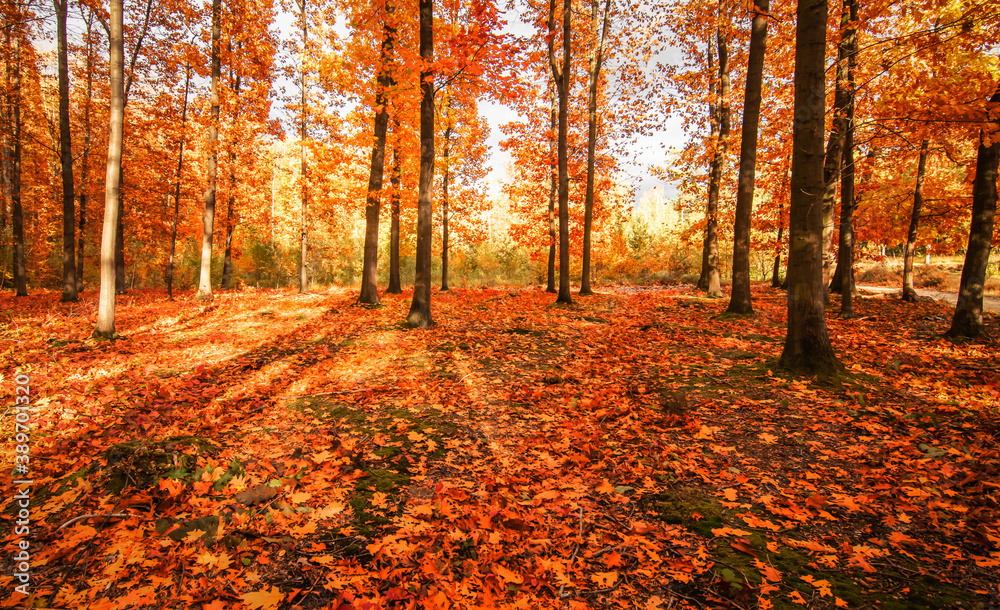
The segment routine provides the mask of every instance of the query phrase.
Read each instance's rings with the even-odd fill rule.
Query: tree
[[[444,134],[444,143],[442,155],[443,174],[442,179],[442,276],[441,291],[449,291],[448,278],[449,273],[448,268],[449,234],[448,226],[449,214],[449,208],[448,189],[451,176],[451,142],[453,130],[453,118],[451,106],[451,94],[446,96],[444,114],[445,127]]]
[[[8,191],[11,202],[13,247],[12,260],[12,272],[16,297],[28,296],[26,280],[23,212],[21,195],[22,185],[22,123],[21,119],[22,101],[22,59],[21,55],[22,39],[22,13],[14,2],[6,8],[9,22],[5,28],[10,43],[11,51],[6,63],[6,76],[8,85],[6,102],[10,135],[9,140],[11,144],[7,147],[9,158]]]
[[[365,237],[361,287],[358,303],[379,304],[377,277],[378,235],[381,193],[384,175],[384,161],[389,114],[388,91],[395,83],[390,72],[396,28],[392,21],[395,8],[386,1],[378,76],[376,82],[374,140],[372,150],[365,213]]]
[[[754,193],[758,127],[760,113],[764,58],[766,50],[767,22],[770,0],[755,0],[747,73],[741,141],[734,237],[732,291],[727,313],[748,314],[753,312],[750,289],[750,266],[749,262],[751,217]]]
[[[67,17],[68,0],[53,0],[57,19],[57,38],[59,106],[59,123],[60,167],[62,179],[63,221],[63,292],[60,300],[65,303],[78,301],[75,256],[75,227],[76,221],[69,105],[69,75],[66,25]]]
[[[221,28],[221,0],[213,0],[212,5],[211,80],[211,110],[208,137],[208,176],[209,184],[204,196],[205,208],[203,219],[203,227],[199,286],[196,298],[203,300],[213,299],[211,283],[211,264],[215,209],[217,190],[218,152],[218,135],[220,111],[220,97],[221,63],[220,50]]]
[[[714,76],[710,82],[711,93],[710,114],[712,133],[711,141],[714,148],[709,177],[708,200],[706,207],[706,225],[703,246],[703,259],[702,272],[698,284],[699,288],[707,291],[707,297],[722,298],[721,282],[718,265],[719,254],[718,247],[718,221],[719,195],[731,124],[729,99],[730,77],[728,39],[729,30],[722,3],[720,0],[718,15],[720,22],[716,30],[719,68],[717,80]],[[710,42],[708,56],[709,70],[712,73],[712,50]]]
[[[557,137],[549,137],[549,170],[548,224],[549,247],[548,252],[547,279],[547,286],[546,291],[550,293],[556,293],[555,282],[556,252],[556,223],[555,206],[559,180],[557,157]],[[549,84],[550,131],[553,136],[558,133],[558,109],[557,98],[554,81]]]
[[[842,33],[842,43],[847,49],[847,69],[845,121],[846,129],[844,140],[841,179],[841,210],[838,240],[838,262],[830,284],[830,291],[842,294],[841,317],[850,317],[854,316],[853,299],[855,289],[853,268],[854,244],[853,216],[856,205],[855,200],[855,180],[856,170],[854,157],[855,149],[855,94],[856,84],[855,77],[858,48],[858,0],[844,0],[844,10],[849,14],[849,27]]]
[[[923,203],[923,189],[928,151],[928,140],[924,139],[921,143],[913,199],[911,216],[904,253],[902,300],[909,302],[916,302],[917,298],[913,282],[913,266],[915,253],[917,232]]]
[[[401,177],[400,148],[398,142],[393,148],[393,165],[390,180],[392,188],[391,198],[390,245],[390,265],[389,284],[385,292],[391,294],[398,294],[402,293],[400,278],[399,257],[400,221],[400,199]],[[400,122],[394,121],[394,130],[398,132]]]
[[[571,0],[564,0],[562,19],[563,25],[563,49],[562,66],[558,64],[555,49],[555,16],[556,0],[549,0],[548,25],[549,31],[548,46],[549,62],[558,94],[559,104],[558,116],[559,122],[557,151],[558,159],[559,185],[558,191],[559,205],[559,290],[556,303],[571,304],[569,268],[569,232],[568,228],[569,216],[568,135],[568,118],[571,72]]]
[[[972,191],[972,214],[968,244],[960,284],[957,305],[948,335],[952,337],[980,337],[986,334],[982,313],[985,278],[989,260],[998,195],[997,184],[1000,161],[1000,85],[990,99],[990,111],[987,116],[993,115],[992,124],[980,130],[975,174]]]
[[[178,159],[175,177],[174,208],[166,282],[167,283],[168,299],[173,300],[172,294],[178,219],[180,206],[181,182],[183,168],[184,140],[189,90],[192,70],[192,66],[188,63],[185,67],[185,80],[181,119],[181,133],[178,148]]]
[[[86,225],[89,181],[89,160],[91,141],[91,107],[93,91],[93,67],[94,61],[92,49],[93,21],[94,15],[92,10],[87,12],[85,37],[86,53],[86,90],[84,103],[83,134],[83,146],[81,168],[81,187],[79,193],[79,221],[76,280],[78,293],[83,291],[85,229]],[[84,12],[81,7],[81,17]]]
[[[101,279],[97,325],[94,333],[95,337],[112,339],[118,336],[115,330],[115,234],[118,222],[124,114],[124,98],[123,75],[124,69],[123,28],[123,11],[122,0],[110,0],[109,40],[110,100],[108,154],[105,193],[105,209],[101,247]]]
[[[302,34],[301,89],[301,120],[300,127],[301,149],[301,202],[300,235],[299,288],[300,293],[308,293],[308,203],[309,191],[308,154],[307,141],[308,135],[307,84],[307,74],[305,62],[308,44],[308,25],[307,0],[296,0],[300,9],[300,23]]]
[[[416,269],[413,297],[407,319],[408,324],[413,327],[428,328],[432,323],[430,304],[431,264],[431,248],[433,215],[434,133],[434,72],[432,66],[434,51],[433,0],[419,0],[419,48],[421,60],[420,81],[421,100],[420,109],[420,166],[418,192]]]
[[[823,146],[825,99],[824,62],[826,39],[827,1],[823,0],[799,0],[797,10],[794,81],[794,113],[790,200],[788,284],[788,316],[786,340],[779,364],[784,368],[799,372],[829,374],[842,368],[833,351],[825,321],[825,289],[822,258],[823,216],[822,201],[824,181],[823,170],[824,153]]]
[[[590,26],[591,34],[598,42],[590,49],[588,63],[589,86],[588,107],[588,136],[587,169],[583,248],[583,261],[580,294],[585,295],[593,294],[590,284],[591,274],[591,238],[595,191],[596,152],[598,129],[597,116],[598,88],[602,64],[604,57],[604,46],[607,38],[610,22],[611,0],[606,0],[603,15],[603,25],[598,39],[599,8],[598,0],[591,0],[591,21]]]
[[[230,140],[230,152],[229,156],[230,172],[230,190],[227,202],[226,234],[221,288],[228,291],[231,287],[232,264],[232,244],[235,227],[235,220],[232,215],[236,199],[237,186],[236,167],[237,152],[236,129],[242,105],[239,101],[242,75],[242,71],[237,67],[237,62],[231,60],[230,73],[230,90],[232,94],[234,113],[232,124],[233,136]],[[237,42],[237,54],[242,56],[242,42]],[[231,42],[229,48],[231,58],[233,58]]]

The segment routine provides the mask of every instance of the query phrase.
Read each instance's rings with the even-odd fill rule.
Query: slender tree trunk
[[[998,195],[997,189],[998,171],[1000,164],[1000,140],[993,131],[992,141],[987,147],[985,131],[981,131],[977,156],[977,164],[972,193],[972,214],[969,240],[961,278],[957,306],[948,335],[952,337],[978,337],[987,335],[982,314],[985,279],[991,246]],[[1000,86],[989,100],[994,107],[1000,103]],[[1000,124],[1000,119],[994,119],[995,123]]]
[[[823,275],[823,222],[824,150],[825,76],[824,72],[827,14],[827,0],[800,0],[797,7],[794,95],[793,149],[791,174],[790,213],[790,242],[788,272],[788,324],[784,349],[778,364],[786,369],[813,374],[831,374],[843,369],[833,351],[827,329],[825,315],[825,285]]]
[[[75,251],[75,223],[76,219],[72,148],[69,109],[69,79],[67,37],[66,29],[68,0],[53,0],[57,21],[57,59],[58,67],[60,168],[62,180],[63,227],[63,291],[60,301],[65,302],[74,302],[78,300],[77,289]]]
[[[420,75],[421,104],[420,109],[420,127],[421,149],[418,193],[416,270],[413,297],[407,320],[408,324],[413,327],[426,328],[432,324],[430,303],[431,293],[431,257],[433,210],[434,136],[434,73],[429,67],[433,60],[433,0],[419,0],[420,54],[425,66]]]
[[[401,170],[398,143],[393,148],[393,166],[390,180],[392,186],[391,207],[390,244],[390,264],[389,283],[386,292],[392,294],[398,294],[402,293],[400,278],[399,242],[400,236],[400,206]],[[394,124],[394,132],[398,134],[399,124],[397,120]]]
[[[771,288],[779,288],[783,285],[780,277],[781,249],[784,228],[783,215],[784,214],[783,207],[783,202],[779,204],[778,214],[779,218],[779,227],[776,242],[775,255],[772,272]]]
[[[731,298],[727,311],[731,313],[746,314],[753,313],[750,285],[750,266],[749,262],[751,218],[755,184],[755,171],[764,59],[766,48],[767,20],[769,11],[769,0],[755,0],[748,64],[741,141],[741,148],[734,232],[733,273]]]
[[[596,165],[597,119],[597,102],[599,81],[603,58],[603,49],[610,23],[611,0],[605,0],[602,31],[598,42],[598,0],[591,0],[591,32],[595,39],[595,44],[590,51],[588,65],[590,84],[588,100],[588,139],[587,180],[585,202],[583,257],[581,287],[579,294],[584,295],[593,294],[590,283],[591,277],[591,247]]]
[[[2,173],[3,200],[0,204],[0,290],[6,289],[6,270],[7,253],[6,233],[9,222],[10,204],[12,193],[12,184],[11,180],[13,160],[13,133],[11,115],[13,92],[11,84],[12,68],[11,64],[12,54],[11,39],[12,27],[3,27],[4,71],[5,80],[4,87],[3,104],[0,108],[0,119],[2,123],[0,127],[0,169]]]
[[[719,260],[718,243],[718,209],[719,195],[730,129],[730,119],[729,92],[730,84],[728,46],[728,23],[724,23],[717,30],[716,36],[718,47],[719,75],[716,107],[718,131],[713,158],[710,169],[709,196],[706,212],[706,233],[703,256],[703,262],[708,263],[703,267],[704,285],[708,297],[719,298],[723,296],[718,265]],[[719,20],[725,19],[721,3],[719,9]]]
[[[924,139],[921,144],[911,216],[904,253],[902,300],[909,302],[916,302],[917,296],[913,281],[913,268],[917,233],[923,201],[922,188],[925,177],[928,148],[928,140]]]
[[[853,300],[855,289],[853,266],[854,248],[853,211],[855,207],[855,190],[854,139],[855,133],[853,119],[853,100],[851,114],[845,136],[844,165],[841,176],[841,213],[839,235],[838,264],[831,287],[835,284],[842,297],[840,318],[854,318]]]
[[[236,199],[237,179],[236,180],[237,143],[234,139],[231,143],[229,159],[230,165],[230,193],[228,199],[223,274],[221,288],[228,291],[232,285],[232,242],[235,229],[235,221],[233,217],[233,211]],[[241,85],[241,75],[232,67],[229,81],[233,83],[234,100],[239,100]],[[236,125],[240,114],[238,103],[234,111],[233,124]],[[237,52],[242,52],[242,42],[238,42]]]
[[[114,338],[118,335],[115,330],[115,265],[114,255],[119,195],[124,113],[123,71],[124,65],[123,40],[123,0],[110,0],[109,68],[110,74],[110,100],[109,135],[105,199],[105,208],[101,247],[101,279],[97,325],[93,336],[102,338]]]
[[[175,174],[174,207],[174,213],[171,232],[170,251],[167,272],[167,283],[168,299],[173,300],[172,290],[175,261],[176,243],[179,212],[179,205],[183,164],[183,158],[185,139],[186,117],[189,91],[192,69],[191,65],[187,63],[185,74],[185,87],[182,108],[181,133],[179,145],[177,169]]]
[[[394,8],[388,1],[385,6],[385,17],[380,59],[380,67],[376,85],[374,134],[375,142],[372,150],[366,207],[366,226],[361,289],[358,302],[372,305],[380,303],[377,284],[378,237],[379,229],[381,193],[384,176],[384,162],[389,113],[387,95],[394,82],[390,72],[396,29],[392,23]]]
[[[549,41],[548,45],[550,65],[558,93],[559,102],[558,157],[559,185],[558,191],[559,203],[559,290],[556,303],[571,304],[572,300],[570,284],[569,266],[568,196],[569,192],[568,165],[568,112],[571,72],[571,0],[564,0],[563,11],[563,51],[562,66],[558,64],[554,49],[555,27],[555,12],[556,0],[550,0],[548,21]]]
[[[449,215],[449,195],[448,191],[450,176],[450,142],[452,133],[451,100],[450,95],[446,99],[445,116],[446,127],[444,133],[443,162],[442,205],[442,278],[441,291],[449,290],[448,280],[449,276],[448,258],[449,252],[449,233],[448,229]]]
[[[309,291],[308,270],[308,159],[307,152],[308,124],[307,98],[307,73],[304,58],[307,52],[308,35],[307,0],[298,0],[300,9],[303,50],[303,59],[301,67],[301,128],[300,132],[301,146],[301,178],[302,182],[301,203],[300,236],[299,285],[300,293],[305,293]]]
[[[124,226],[125,208],[124,197],[122,194],[120,184],[119,197],[117,204],[118,209],[117,218],[117,223],[115,235],[115,260],[116,290],[118,294],[125,294],[127,291],[125,277],[124,244]],[[123,170],[119,167],[119,177],[120,183],[123,178]]]
[[[557,151],[556,139],[549,138],[549,151],[550,183],[548,213],[549,247],[547,274],[547,293],[557,293],[555,271],[556,265],[557,237],[556,214],[555,209],[558,184]],[[551,81],[549,90],[550,104],[550,129],[552,134],[556,134],[558,127],[558,110],[555,83]]]
[[[211,280],[212,251],[217,188],[218,150],[218,133],[220,110],[220,94],[219,90],[221,77],[220,41],[221,37],[221,0],[213,0],[212,7],[211,86],[211,110],[208,139],[209,143],[208,174],[209,184],[204,196],[205,206],[203,221],[203,233],[199,287],[196,299],[209,300],[213,299]]]
[[[21,31],[19,26],[12,31],[12,53],[11,64],[12,68],[11,117],[11,125],[13,148],[11,178],[11,195],[13,246],[12,266],[15,294],[19,297],[27,296],[23,224],[23,211],[21,199],[21,160],[22,155],[21,136]],[[15,13],[14,19],[19,19],[19,13]]]
[[[715,60],[717,49],[709,37],[706,52],[709,80],[709,110],[708,114],[710,130],[709,141],[709,146],[717,149],[719,138],[719,113],[717,96],[718,84],[718,74],[715,70]],[[703,244],[701,272],[696,287],[700,290],[708,290],[709,284],[709,226],[712,216],[710,212],[712,197],[712,187],[715,174],[715,154],[710,168],[708,194],[710,199],[706,205],[706,225],[703,237]]]
[[[845,0],[842,7],[840,23],[840,37],[836,70],[833,122],[826,149],[824,163],[823,215],[823,279],[828,302],[832,260],[832,243],[834,224],[837,186],[843,163],[844,142],[849,120],[849,107],[852,101],[852,94],[848,80],[851,49],[850,45],[856,25],[850,21],[850,0]]]
[[[91,42],[93,19],[92,10],[87,17],[86,44],[86,72],[87,76],[86,93],[86,98],[84,102],[84,136],[81,166],[81,185],[79,199],[79,220],[76,283],[78,293],[83,291],[84,285],[84,253],[87,204],[89,200],[89,155],[91,143],[91,128],[90,113],[93,79],[93,59]]]

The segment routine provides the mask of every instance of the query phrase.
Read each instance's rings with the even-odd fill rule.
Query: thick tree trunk
[[[69,109],[69,79],[67,34],[66,29],[68,0],[53,0],[57,21],[57,61],[58,65],[60,169],[62,180],[63,227],[63,292],[60,300],[65,303],[78,301],[75,253],[75,228],[76,221],[72,150]]]
[[[994,222],[998,198],[997,184],[1000,161],[1000,142],[993,131],[991,144],[986,146],[985,133],[981,131],[977,157],[977,164],[972,193],[972,214],[969,239],[961,278],[957,306],[948,335],[952,337],[978,337],[986,334],[982,313],[985,279],[992,239]],[[990,99],[991,106],[1000,104],[1000,86]],[[995,120],[1000,125],[1000,118]]]
[[[582,277],[579,295],[593,295],[591,287],[591,239],[593,216],[596,162],[598,88],[603,58],[603,49],[610,23],[611,0],[605,0],[602,31],[598,40],[598,27],[599,23],[598,0],[591,0],[591,33],[596,41],[589,54],[588,69],[590,83],[588,101],[588,146],[583,249]]]
[[[365,215],[366,225],[361,289],[358,302],[372,305],[380,303],[377,284],[378,241],[381,193],[384,176],[384,162],[389,113],[387,98],[387,92],[393,84],[393,79],[389,71],[392,58],[396,29],[391,22],[395,8],[387,2],[385,6],[386,11],[379,72],[377,79],[375,101],[376,111],[374,129],[375,142],[372,150]]]
[[[101,247],[101,278],[97,325],[93,336],[103,338],[115,338],[115,285],[116,281],[114,265],[115,233],[118,224],[117,219],[119,197],[124,111],[123,71],[124,65],[123,40],[123,0],[110,0],[110,35],[109,39],[110,103],[108,157],[105,193],[105,208]]]
[[[555,210],[558,185],[557,148],[556,139],[549,138],[549,152],[550,182],[548,215],[549,250],[547,272],[547,286],[546,291],[550,293],[557,293],[555,271],[556,267],[557,237],[556,214]],[[556,135],[558,127],[558,108],[554,80],[550,84],[549,96],[550,100],[550,132]]]
[[[915,253],[917,232],[923,203],[922,188],[925,177],[926,165],[928,150],[928,140],[924,139],[921,144],[911,216],[904,253],[902,300],[909,302],[916,302],[917,298],[913,280],[913,268]]]
[[[433,60],[433,0],[419,0],[420,54],[425,66],[420,75],[421,104],[420,109],[420,130],[421,148],[418,193],[416,259],[415,264],[416,270],[413,297],[407,319],[408,324],[413,327],[426,328],[432,324],[430,303],[431,293],[431,258],[433,211],[434,135],[434,73],[429,67]]]
[[[706,228],[703,257],[703,285],[708,297],[719,298],[723,296],[719,271],[718,230],[718,212],[719,196],[730,129],[730,119],[729,92],[730,84],[728,42],[728,22],[717,28],[716,36],[718,48],[719,74],[716,108],[718,129],[714,153],[710,168],[709,195],[706,210]],[[721,3],[719,10],[719,20],[724,18]]]
[[[823,224],[824,148],[823,144],[825,100],[824,65],[826,38],[827,0],[800,0],[797,7],[794,95],[793,149],[791,174],[790,211],[790,242],[788,272],[788,325],[784,349],[779,362],[784,369],[812,374],[831,374],[843,369],[833,351],[827,329],[825,315],[825,284],[823,280]]]
[[[749,262],[751,218],[755,184],[755,171],[764,59],[766,48],[767,20],[769,11],[769,0],[755,0],[754,15],[752,23],[741,140],[741,147],[734,232],[733,273],[731,298],[727,312],[741,314],[753,313],[750,285],[750,266]]]
[[[218,151],[218,132],[220,109],[220,96],[219,91],[221,76],[220,42],[221,34],[221,0],[213,0],[212,7],[211,84],[211,112],[208,137],[209,150],[208,167],[209,184],[204,196],[205,206],[203,221],[203,233],[199,287],[196,298],[203,300],[213,299],[211,279],[212,248],[217,188]]]
[[[559,121],[557,154],[558,158],[559,184],[558,192],[559,202],[559,287],[557,303],[570,304],[572,300],[570,284],[569,267],[568,197],[569,193],[568,164],[568,115],[571,69],[571,0],[564,0],[563,13],[563,55],[561,68],[557,62],[554,48],[555,28],[555,0],[550,0],[548,21],[549,35],[549,53],[550,65],[558,92],[559,104],[558,117]]]
[[[393,146],[393,166],[390,180],[392,186],[391,207],[390,244],[390,264],[389,283],[386,292],[392,294],[398,294],[402,293],[400,278],[399,242],[400,236],[400,204],[401,170],[398,144]],[[394,130],[398,133],[399,125],[397,120],[394,125]]]
[[[843,163],[843,155],[844,141],[848,126],[848,114],[852,96],[848,82],[850,47],[853,29],[857,26],[850,21],[850,7],[847,0],[843,5],[840,23],[840,40],[838,45],[833,120],[824,158],[823,225],[822,247],[823,251],[823,279],[828,301],[832,259],[832,244],[838,179]]]
[[[172,290],[175,261],[176,243],[179,213],[179,204],[183,164],[183,158],[185,139],[186,116],[192,67],[188,63],[185,74],[185,89],[182,107],[181,134],[179,145],[177,169],[175,175],[174,206],[174,213],[171,232],[170,251],[167,272],[167,283],[168,299],[173,300]]]

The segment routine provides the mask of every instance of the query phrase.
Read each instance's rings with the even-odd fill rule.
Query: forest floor
[[[993,608],[1000,605],[1000,346],[994,341],[952,342],[942,337],[952,315],[948,305],[864,294],[856,302],[859,319],[828,317],[831,339],[847,372],[830,379],[791,378],[775,366],[785,333],[785,293],[756,286],[754,316],[725,315],[726,300],[708,300],[690,288],[607,289],[566,306],[554,306],[554,296],[535,289],[464,289],[433,295],[434,328],[409,331],[403,324],[411,294],[384,296],[381,308],[359,307],[349,290],[307,295],[256,290],[219,294],[211,304],[166,300],[163,292],[136,291],[118,298],[118,342],[94,341],[95,293],[76,304],[57,304],[58,293],[42,292],[23,300],[0,295],[1,398],[5,406],[2,472],[5,489],[29,489],[30,536],[18,534],[14,490],[0,500],[0,605],[63,608],[736,608]],[[31,438],[16,439],[13,402],[18,371],[30,377]],[[15,544],[29,544],[30,598],[15,593]],[[30,470],[12,477],[16,452],[27,450]],[[986,315],[989,333],[1000,337],[997,315]],[[33,485],[11,486],[12,478],[31,478]]]

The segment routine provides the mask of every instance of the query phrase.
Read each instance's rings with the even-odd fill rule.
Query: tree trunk
[[[451,112],[451,99],[449,94],[446,105],[445,116],[446,127],[444,132],[443,161],[442,206],[442,278],[441,291],[449,290],[448,280],[449,276],[448,258],[449,250],[449,234],[448,230],[449,214],[449,204],[448,191],[450,175],[450,142],[452,133]]]
[[[89,186],[89,152],[91,144],[91,131],[90,110],[92,94],[93,74],[93,59],[91,45],[93,18],[92,10],[87,19],[86,42],[86,72],[87,76],[86,97],[84,104],[84,136],[81,169],[81,185],[79,199],[79,222],[76,281],[78,293],[83,291],[85,230],[86,224],[86,209],[89,198],[88,194]]]
[[[220,41],[221,35],[221,0],[213,0],[212,5],[211,81],[211,112],[208,139],[209,146],[208,173],[209,184],[204,196],[205,206],[203,221],[203,233],[199,287],[196,299],[209,300],[213,298],[211,283],[212,248],[217,187],[218,149],[218,132],[220,109],[220,100],[219,89],[221,77]]]
[[[921,144],[911,216],[904,253],[902,300],[909,302],[916,302],[917,298],[913,281],[913,268],[917,233],[923,200],[922,191],[926,168],[926,160],[928,152],[928,140],[924,139]]]
[[[60,154],[60,168],[62,181],[63,225],[63,291],[60,302],[74,302],[78,301],[77,290],[75,250],[75,228],[76,220],[72,149],[69,110],[69,79],[67,37],[66,28],[68,0],[53,0],[57,21],[57,49],[60,134],[59,138]]]
[[[381,46],[380,67],[376,85],[374,134],[375,142],[372,150],[366,206],[366,225],[361,289],[358,302],[372,305],[380,303],[377,285],[378,240],[381,192],[384,176],[384,161],[389,112],[387,100],[387,91],[395,84],[390,72],[396,28],[392,24],[394,7],[387,2],[385,6],[385,17],[383,39]]]
[[[391,176],[392,193],[391,198],[390,252],[390,266],[389,283],[386,292],[392,294],[398,294],[402,293],[400,278],[399,244],[400,234],[400,206],[401,170],[398,143],[393,148],[393,166]],[[394,130],[397,134],[399,130],[399,124],[397,120],[394,124]]]
[[[110,107],[107,170],[105,192],[105,208],[101,247],[101,278],[97,325],[93,336],[101,338],[116,338],[115,325],[115,232],[118,224],[117,219],[119,197],[124,111],[123,71],[124,65],[123,40],[123,0],[110,0],[109,68],[110,74]]]
[[[306,143],[308,136],[307,87],[307,73],[304,58],[301,67],[301,122],[300,129],[301,151],[301,179],[302,183],[301,200],[300,235],[299,286],[300,293],[307,293],[309,289],[308,272],[308,160]],[[303,58],[307,55],[308,29],[307,0],[298,0],[300,11],[303,49]]]
[[[430,302],[431,292],[431,259],[433,208],[434,140],[434,73],[429,67],[433,60],[433,0],[419,0],[420,54],[425,66],[420,75],[421,104],[420,109],[420,130],[421,148],[419,181],[418,190],[416,268],[413,297],[407,319],[408,324],[413,327],[426,328],[432,324]]]
[[[837,185],[843,162],[844,140],[848,125],[848,110],[851,100],[851,95],[848,80],[851,32],[855,26],[850,19],[850,8],[846,0],[842,9],[840,24],[840,41],[838,45],[833,119],[824,159],[823,220],[822,252],[823,260],[823,279],[826,292],[824,297],[828,300],[831,275],[832,247]]]
[[[779,203],[779,227],[776,242],[776,251],[772,271],[771,288],[779,288],[783,285],[779,276],[781,259],[781,246],[784,228],[783,217],[783,203]]]
[[[116,290],[117,294],[125,294],[127,291],[125,279],[124,240],[124,225],[125,209],[124,198],[120,184],[119,186],[119,198],[117,204],[118,211],[117,216],[117,225],[115,231],[115,260]],[[118,171],[120,183],[123,178],[123,171],[121,167],[121,160],[119,160],[120,167]]]
[[[549,137],[549,151],[550,183],[548,213],[549,251],[547,271],[547,286],[546,291],[550,293],[556,293],[555,276],[557,243],[556,238],[556,220],[555,209],[558,184],[558,172],[556,158],[556,139]],[[550,99],[550,129],[552,134],[556,134],[558,127],[558,110],[554,80],[550,85],[549,95]]]
[[[706,51],[709,80],[709,109],[708,114],[710,130],[709,141],[709,146],[718,148],[719,132],[719,113],[717,100],[718,80],[718,74],[715,70],[715,60],[717,49],[709,38]],[[703,237],[703,244],[701,272],[696,287],[700,290],[709,290],[709,225],[711,217],[710,210],[712,198],[712,187],[716,171],[714,164],[716,157],[713,155],[709,178],[709,200],[706,204],[706,225]]]
[[[21,134],[21,31],[19,26],[13,28],[11,33],[12,43],[12,56],[9,61],[12,69],[10,100],[11,127],[13,146],[10,177],[10,191],[12,214],[13,251],[12,258],[12,272],[16,297],[28,296],[26,285],[26,275],[24,255],[23,210],[21,200],[21,165],[22,157]],[[20,13],[16,11],[12,19],[20,19]]]
[[[741,141],[741,147],[734,234],[732,293],[727,312],[741,314],[753,313],[750,285],[750,267],[749,262],[751,218],[755,184],[755,171],[764,59],[766,48],[767,20],[769,11],[769,0],[755,0],[747,73]]]
[[[185,86],[182,110],[181,135],[179,145],[177,169],[175,175],[174,210],[174,214],[171,232],[170,250],[167,273],[167,283],[168,299],[173,300],[172,288],[175,260],[176,242],[179,213],[179,204],[183,164],[183,158],[185,139],[186,116],[192,67],[187,63],[185,75]]]
[[[559,183],[558,191],[559,203],[559,287],[557,303],[572,304],[572,299],[570,286],[569,263],[568,199],[569,191],[568,166],[568,114],[571,68],[571,0],[564,0],[563,13],[563,50],[562,67],[557,62],[554,48],[555,28],[555,0],[550,0],[548,17],[549,39],[548,45],[550,65],[558,92],[559,103],[558,118],[559,122],[558,137],[558,161]]]
[[[709,196],[706,211],[706,228],[703,257],[704,288],[708,297],[719,298],[723,296],[718,265],[719,258],[718,245],[718,209],[719,195],[730,129],[730,108],[728,100],[730,84],[728,46],[728,23],[723,23],[717,30],[716,36],[718,46],[719,76],[715,107],[718,128],[714,153],[710,169]],[[724,19],[721,2],[719,8],[719,20]]]
[[[609,28],[611,0],[605,0],[602,31],[598,43],[598,0],[591,0],[591,32],[595,39],[595,44],[589,53],[588,70],[590,82],[588,101],[588,146],[583,249],[582,277],[579,295],[593,295],[590,283],[591,277],[591,238],[593,215],[596,162],[597,122],[597,98],[600,74],[603,60],[603,49]]]
[[[855,142],[855,80],[856,58],[858,51],[857,33],[858,13],[858,0],[844,0],[850,16],[851,26],[848,31],[848,78],[847,88],[849,99],[847,107],[847,127],[844,144],[843,169],[841,176],[841,210],[838,255],[838,264],[831,287],[834,283],[842,296],[840,318],[854,318],[853,300],[856,290],[853,266],[854,248],[853,214],[856,207],[855,182],[856,171],[854,154]]]
[[[977,337],[986,335],[982,314],[985,279],[993,233],[994,220],[998,198],[997,184],[1000,161],[1000,140],[993,131],[991,144],[986,146],[985,133],[981,130],[977,158],[977,164],[972,193],[972,215],[969,240],[961,278],[957,306],[948,335],[952,337]],[[989,100],[992,106],[1000,104],[1000,86]],[[1000,123],[1000,119],[995,119],[995,123]]]
[[[824,148],[823,144],[825,101],[824,63],[826,39],[827,0],[800,0],[797,7],[795,67],[794,78],[794,112],[790,204],[790,240],[788,274],[788,324],[784,349],[778,364],[786,369],[813,374],[831,374],[843,369],[833,351],[826,325],[822,249],[823,227]]]

